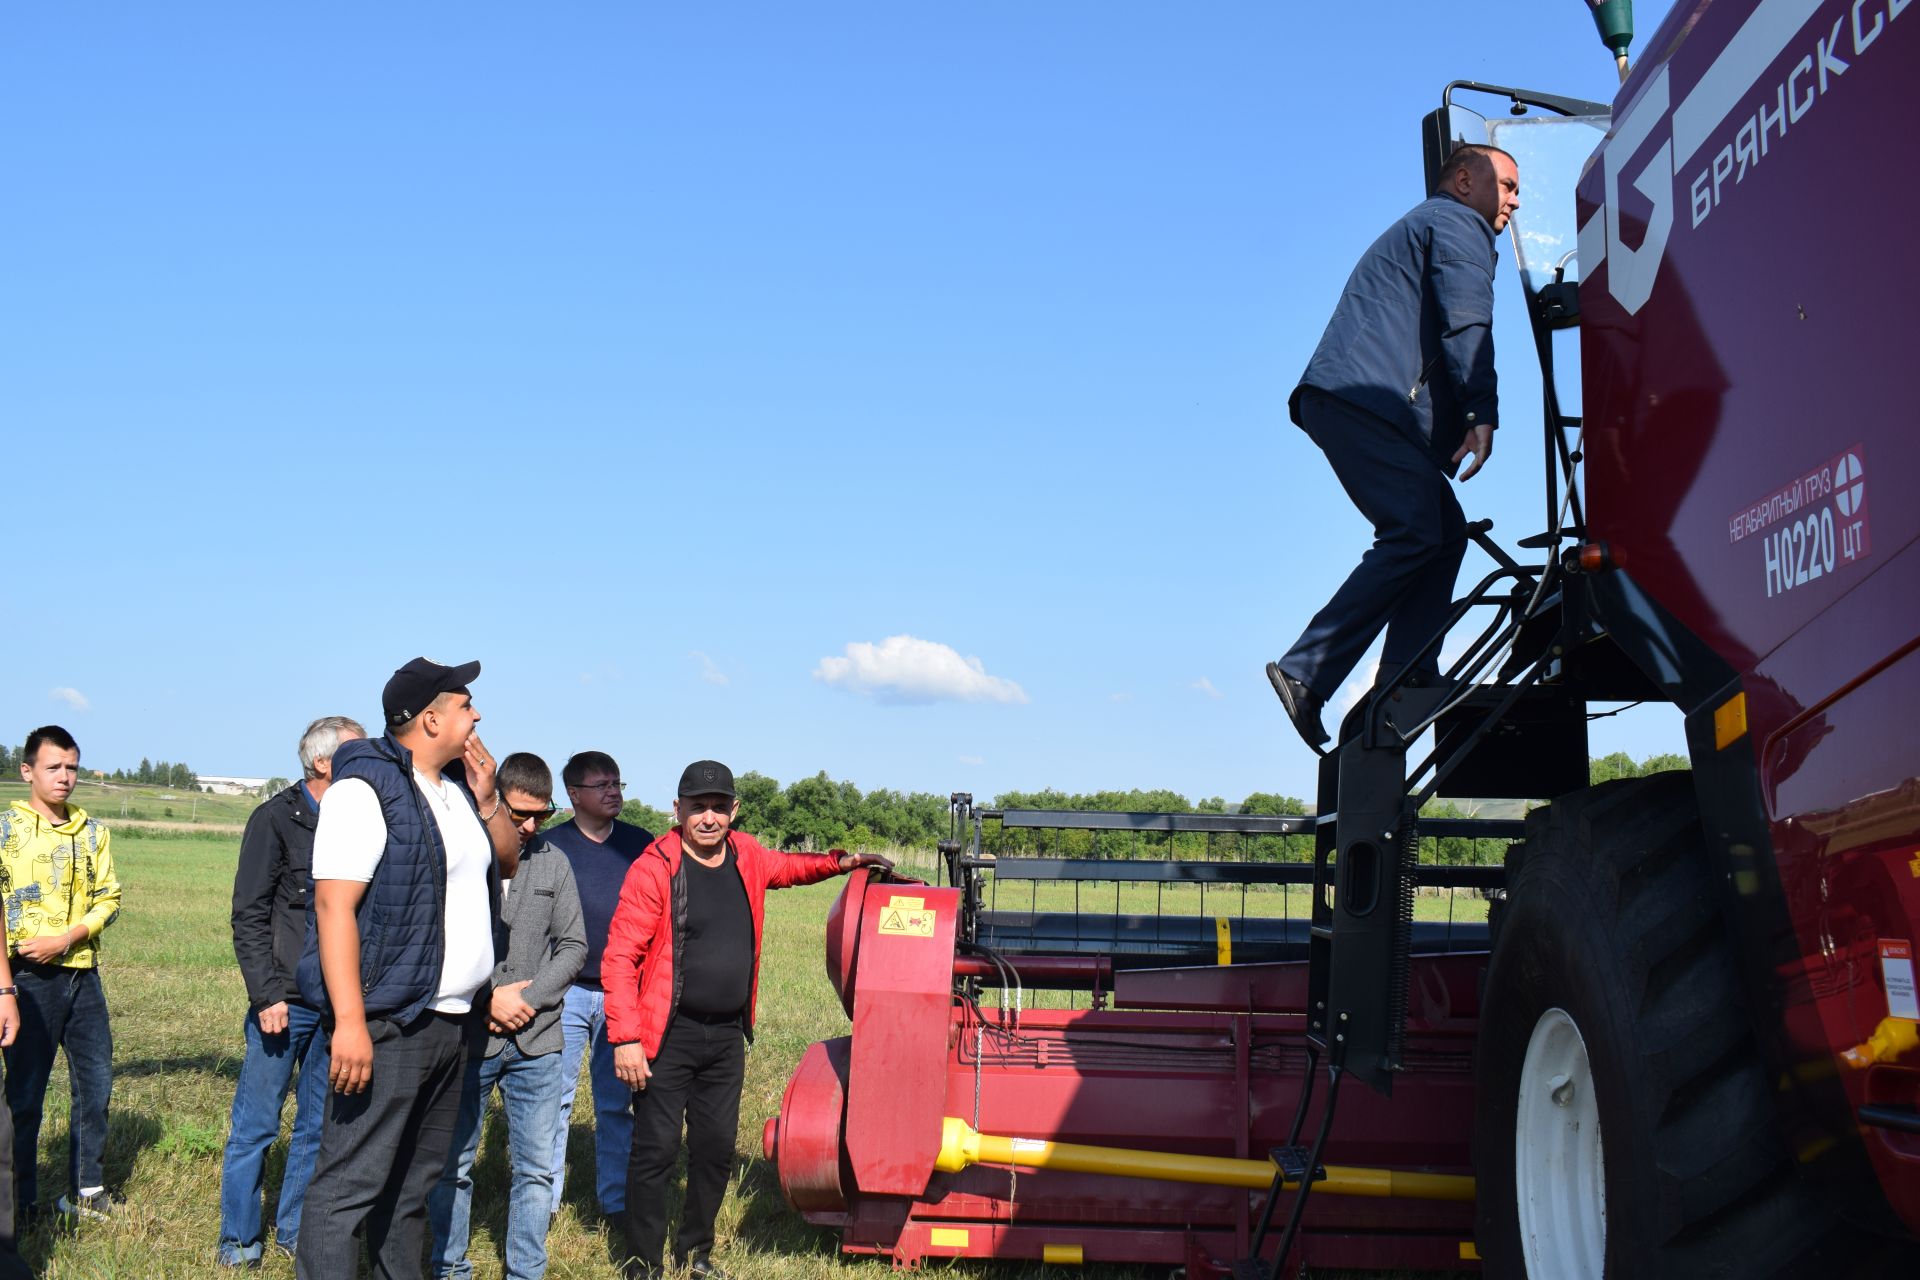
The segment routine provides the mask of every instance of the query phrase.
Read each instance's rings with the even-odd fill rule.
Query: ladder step
[[[1304,1180],[1311,1156],[1309,1148],[1303,1145],[1276,1146],[1270,1150],[1270,1158],[1288,1181],[1297,1183]],[[1325,1180],[1327,1175],[1323,1165],[1313,1169],[1313,1181]]]

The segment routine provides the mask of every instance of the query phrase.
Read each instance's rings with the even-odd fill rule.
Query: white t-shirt
[[[493,969],[493,943],[486,883],[487,868],[493,857],[491,841],[477,814],[456,785],[414,770],[413,778],[445,846],[447,861],[443,964],[436,994],[428,1007],[441,1013],[468,1013],[474,995]],[[385,851],[388,833],[378,796],[366,780],[351,777],[331,785],[323,796],[315,834],[312,865],[314,880],[330,879],[369,883]]]

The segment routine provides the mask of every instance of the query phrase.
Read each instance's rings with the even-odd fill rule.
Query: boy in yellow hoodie
[[[103,1218],[112,1212],[101,1168],[111,1087],[112,1042],[106,1003],[98,971],[98,938],[118,914],[121,890],[113,869],[108,829],[67,800],[78,780],[80,752],[71,734],[59,726],[43,726],[27,736],[20,772],[30,788],[29,798],[0,811],[0,895],[22,1022],[21,1032],[4,1051],[7,1101],[14,1117],[13,1162],[20,1224],[29,1226],[37,1215],[37,1145],[44,1098],[57,1048],[66,1050],[72,1099],[67,1193],[57,1202],[60,1213]]]

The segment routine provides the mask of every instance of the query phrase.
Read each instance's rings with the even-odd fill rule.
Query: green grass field
[[[245,994],[231,951],[227,914],[238,839],[229,834],[128,831],[114,842],[125,893],[123,913],[105,937],[103,973],[115,1031],[115,1092],[106,1154],[109,1185],[126,1196],[129,1209],[119,1221],[72,1229],[56,1220],[23,1237],[21,1250],[46,1278],[199,1277],[214,1274],[221,1153],[240,1056]],[[835,1234],[809,1227],[786,1207],[760,1147],[761,1126],[777,1109],[791,1069],[810,1042],[846,1032],[847,1022],[823,974],[822,923],[839,881],[771,895],[767,914],[758,1038],[750,1055],[741,1116],[738,1175],[720,1216],[718,1260],[739,1276],[783,1280],[846,1275],[878,1280],[891,1273],[884,1261],[840,1258]],[[589,1178],[575,1175],[568,1182],[567,1203],[550,1236],[553,1277],[613,1277],[606,1230],[594,1206]],[[478,1167],[471,1254],[478,1277],[498,1278],[507,1182],[503,1132],[492,1117]],[[56,1066],[39,1160],[46,1201],[64,1190],[67,1124],[65,1072]],[[572,1122],[570,1165],[576,1171],[592,1169],[589,1090],[581,1088]],[[1041,1267],[958,1262],[952,1272],[996,1280],[1043,1274]],[[292,1277],[292,1262],[269,1250],[264,1276]],[[1114,1280],[1162,1273],[1089,1267],[1088,1275]],[[269,1157],[268,1186],[277,1187],[285,1137]]]
[[[189,824],[196,826],[238,829],[260,801],[250,795],[214,795],[186,789],[126,783],[102,783],[83,779],[69,799],[92,816],[111,823],[132,822]],[[0,781],[0,805],[27,798],[28,788],[18,777]]]

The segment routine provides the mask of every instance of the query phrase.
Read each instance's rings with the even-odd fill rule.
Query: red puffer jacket
[[[665,1031],[677,1009],[683,984],[680,966],[688,893],[681,873],[682,839],[677,827],[654,840],[629,868],[611,924],[601,972],[609,1042],[616,1044],[639,1042],[650,1061],[657,1055]],[[754,956],[752,990],[748,1004],[746,1030],[752,1036],[766,890],[814,883],[839,874],[839,850],[822,856],[768,851],[749,835],[735,831],[729,837],[752,917]]]

